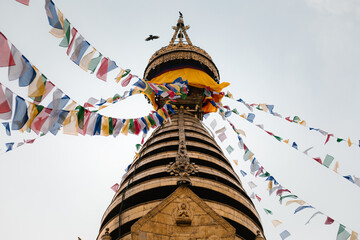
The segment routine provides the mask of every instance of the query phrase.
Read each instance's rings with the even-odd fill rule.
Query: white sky
[[[229,1],[225,2],[215,1],[84,1],[57,0],[55,4],[86,39],[103,54],[116,61],[119,66],[132,69],[133,73],[141,76],[149,59],[154,52],[169,42],[173,33],[171,26],[176,24],[179,9],[183,14],[185,23],[191,26],[188,33],[194,45],[200,46],[210,54],[219,69],[221,81],[227,81],[232,84],[226,90],[250,103],[266,103],[275,105],[275,111],[285,116],[297,115],[306,120],[309,126],[322,129],[343,138],[349,137],[354,142],[360,140],[359,115],[358,109],[360,84],[358,80],[360,73],[360,2],[353,0],[315,0],[295,1],[277,0]],[[101,218],[114,193],[110,188],[115,183],[120,181],[126,167],[133,159],[135,146],[141,139],[135,136],[105,137],[66,136],[60,133],[55,137],[49,134],[28,145],[19,148],[0,156],[0,239],[16,240],[21,239],[75,239],[79,236],[84,240],[94,239],[97,235]],[[339,222],[360,233],[359,216],[360,189],[310,159],[306,158],[284,144],[278,142],[241,119],[234,117],[230,120],[246,131],[248,144],[263,165],[279,182],[308,203],[337,221],[331,226],[324,226],[325,216],[317,216],[308,226],[303,225],[316,210],[307,209],[294,215],[295,206],[280,205],[275,197],[268,197],[263,183],[257,179],[243,178],[243,185],[247,188],[247,180],[257,181],[256,193],[263,198],[261,205],[255,203],[261,216],[267,239],[279,239],[280,231],[287,229],[293,235],[288,239],[335,239]],[[81,104],[91,97],[106,98],[125,90],[111,79],[117,70],[110,74],[106,83],[80,69],[67,56],[64,49],[58,46],[60,40],[47,33],[50,29],[44,9],[44,0],[30,0],[30,7],[23,6],[14,0],[2,0],[0,4],[0,31],[50,80],[73,99]],[[333,138],[324,148],[325,138],[319,134],[255,110],[255,124],[262,124],[277,135],[297,142],[300,150],[315,146],[309,155],[324,158],[327,153],[334,156],[340,164],[339,173],[360,176],[360,148],[354,146],[350,148],[344,143],[336,143]],[[113,106],[103,113],[110,116],[123,118],[147,115],[150,108],[141,95]],[[0,70],[0,82],[21,95],[27,92],[7,80],[7,68]],[[0,127],[1,143],[20,140],[34,136],[15,134],[8,138]],[[229,156],[230,160],[239,159],[239,167],[249,173],[248,163],[242,161],[242,153],[238,150]],[[150,42],[143,41],[150,34],[160,35],[160,39]],[[284,224],[275,229],[271,224],[272,219],[280,219]],[[262,208],[268,208],[274,212],[274,216],[264,216]],[[248,112],[241,105],[230,101],[241,112]],[[230,141],[231,130],[226,144],[236,145],[236,140]]]

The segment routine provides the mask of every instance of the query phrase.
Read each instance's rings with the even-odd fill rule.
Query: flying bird
[[[160,37],[158,36],[154,35],[156,36],[152,35],[148,35],[150,36],[146,38],[145,41],[149,41],[152,40],[157,39]]]

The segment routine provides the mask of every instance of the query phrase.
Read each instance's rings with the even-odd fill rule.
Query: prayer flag
[[[45,3],[45,8],[48,18],[49,24],[53,27],[59,29],[63,29],[59,20],[56,9],[55,4],[50,0],[46,0]]]
[[[222,127],[224,128],[219,129],[216,131],[215,132],[216,134],[220,134],[226,131],[226,127]]]
[[[289,117],[286,117],[285,119],[290,122],[294,122],[290,119],[290,115]]]
[[[116,137],[118,136],[123,126],[124,122],[122,119],[117,119],[116,124],[113,131],[113,136]]]
[[[256,173],[255,176],[256,177],[261,174],[262,174],[264,170],[263,166],[262,165]]]
[[[35,137],[34,139],[31,139],[25,140],[26,145],[27,144],[33,144],[36,139]]]
[[[323,165],[327,167],[328,169],[334,159],[334,157],[327,154],[323,162]]]
[[[255,196],[260,203],[261,199],[256,193]]]
[[[329,225],[333,223],[335,221],[333,219],[327,216],[327,218],[325,222],[326,225]]]
[[[234,149],[233,148],[233,147],[229,145],[226,149],[226,150],[230,155],[232,153]]]
[[[294,214],[295,214],[300,211],[306,208],[314,208],[311,206],[299,206],[299,207],[295,209]]]
[[[260,177],[266,177],[270,176],[270,173],[268,172],[266,172],[262,174],[261,173]]]
[[[358,240],[358,233],[354,231],[352,231],[351,235],[350,240]]]
[[[339,138],[338,137],[336,141],[339,142],[344,141],[344,139]]]
[[[101,60],[101,64],[96,75],[100,80],[106,81],[107,79],[107,73],[116,68],[117,68],[117,66],[115,62],[105,57]]]
[[[354,181],[351,175],[346,175],[348,176],[343,176],[343,177],[353,183],[354,183]]]
[[[101,122],[101,134],[99,135],[104,136],[109,136],[109,117],[105,116],[103,116]]]
[[[59,38],[63,38],[65,34],[65,32],[63,28],[64,24],[63,14],[62,14],[60,10],[57,10],[58,16],[58,17],[60,24],[61,28],[53,28],[48,32],[51,34],[55,37]]]
[[[284,188],[280,185],[278,185],[270,189],[269,190],[269,195],[273,195],[271,194],[279,189],[280,189]]]
[[[34,68],[36,72],[36,76],[33,81],[29,84],[28,89],[28,95],[30,98],[34,98],[42,96],[46,93],[46,90],[44,82],[45,82],[43,76],[38,70],[38,69],[34,67]]]
[[[9,45],[6,37],[0,32],[0,67],[6,67],[15,65],[15,62],[9,47]]]
[[[245,171],[241,170],[240,169],[240,173],[241,173],[244,178],[247,174]]]
[[[102,119],[102,115],[98,114],[96,120],[94,130],[93,135],[100,135],[101,131],[101,125]]]
[[[253,123],[254,117],[255,119],[255,114],[251,113],[249,113],[247,117],[247,120],[252,123]]]
[[[250,196],[251,199],[255,199],[255,194],[253,192]]]
[[[303,153],[307,155],[308,154],[308,150],[309,151],[314,147],[309,147],[311,148],[306,149]]]
[[[12,112],[12,105],[13,95],[11,91],[7,88],[6,87],[5,92],[4,94],[3,89],[1,83],[0,84],[0,119],[7,120],[8,120],[11,118]]]
[[[286,230],[284,230],[284,231],[280,233],[280,236],[282,239],[283,240],[290,236],[291,234]]]
[[[277,185],[278,185],[278,183],[273,176],[270,176],[268,177],[267,178],[265,181],[274,181],[274,184]]]
[[[71,40],[67,50],[67,55],[69,56],[70,53],[72,49],[77,33],[78,32],[76,28],[73,27],[71,30],[72,39]]]
[[[19,86],[21,87],[25,87],[29,85],[34,79],[36,76],[36,72],[35,70],[28,60],[23,56],[22,56],[24,60],[25,64],[25,69],[23,70],[23,74],[20,76],[19,81]]]
[[[273,215],[272,211],[268,210],[269,209],[264,208],[265,213],[268,215],[271,214],[269,215]]]
[[[71,58],[75,64],[79,65],[86,51],[90,46],[90,45],[85,39],[81,44],[78,51],[77,48],[74,52]],[[86,58],[88,62],[92,60],[91,59],[92,55]],[[87,66],[88,68],[87,64],[83,69],[87,70]],[[76,53],[76,55],[74,55],[75,51]]]
[[[257,186],[254,182],[250,181],[251,182],[248,182],[249,187],[252,189],[256,188]]]
[[[340,225],[338,231],[336,240],[345,240],[349,238],[350,237],[350,233],[349,233],[345,230],[345,226],[341,224]]]
[[[296,143],[294,142],[293,141],[292,147],[298,150],[298,147]]]
[[[60,43],[59,46],[64,47],[68,47],[70,42],[70,37],[71,27],[70,23],[66,18],[64,21],[64,37]]]
[[[138,152],[141,147],[141,144],[136,144],[136,149]]]
[[[16,96],[15,114],[14,115],[12,123],[12,130],[20,130],[28,120],[27,111],[27,107],[26,103],[24,99],[18,96]]]
[[[321,158],[317,157],[318,158],[313,158],[314,160],[321,164],[322,164],[322,162]]]
[[[214,130],[217,124],[216,120],[214,118],[210,124],[210,127]]]
[[[331,134],[327,134],[327,138],[326,139],[325,144],[329,141],[330,137],[333,137],[335,135]]]
[[[292,192],[288,189],[280,189],[276,191],[276,195],[280,195],[284,192],[289,192],[290,193]]]
[[[282,224],[282,222],[278,220],[276,220],[276,219],[272,221],[272,223],[275,228],[280,225]]]
[[[130,120],[128,119],[127,119],[124,124],[122,128],[121,134],[122,133],[126,136],[128,134],[129,124]]]
[[[283,199],[287,198],[291,198],[295,199],[298,197],[295,195],[288,195],[280,197],[279,201],[281,202]]]
[[[14,45],[11,45],[11,53],[13,57],[14,61],[14,65],[8,67],[8,77],[9,81],[19,79],[22,74],[25,67],[25,62],[23,57],[22,56],[22,55]]]
[[[233,160],[236,166],[238,165],[238,160]]]
[[[350,140],[350,139],[349,137],[347,142],[349,147],[351,147],[352,143],[353,144]]]
[[[219,134],[218,137],[221,142],[223,142],[227,137],[224,131],[223,133]]]
[[[316,215],[321,214],[323,214],[319,211],[318,211],[316,212],[315,212],[305,224],[306,226],[311,220],[311,219],[315,217]]]
[[[244,154],[243,159],[246,161],[250,159],[252,159],[250,158],[254,155],[253,154],[249,149],[247,149]]]
[[[87,131],[90,119],[91,113],[89,110],[85,109],[84,112],[84,114],[81,121],[78,114],[78,119],[79,123],[78,124],[79,128],[78,131],[81,135],[85,135]]]
[[[15,0],[18,2],[23,4],[27,6],[29,6],[29,1],[31,0]]]
[[[10,136],[11,136],[10,127],[9,122],[4,122],[2,123],[5,128],[6,132],[7,135]]]
[[[299,203],[297,204],[302,205],[306,203],[305,201],[301,200],[291,200],[287,202],[286,205],[287,206],[293,203]]]
[[[73,110],[72,109],[63,123],[63,133],[66,134],[73,135],[77,136],[78,134],[78,124],[77,111]]]
[[[289,143],[289,139],[282,141],[286,143],[288,144]]]
[[[279,141],[282,141],[282,138],[278,136],[274,135],[273,134],[274,138],[275,138]]]
[[[5,143],[5,144],[7,148],[6,152],[11,151],[13,148],[14,142],[8,142],[10,143]]]
[[[117,183],[115,184],[110,188],[115,192],[117,192],[117,190],[118,190],[120,185]]]

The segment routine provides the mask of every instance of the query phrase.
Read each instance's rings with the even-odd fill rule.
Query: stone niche
[[[178,189],[134,224],[131,229],[131,234],[132,240],[235,240],[235,228],[232,226],[212,209],[202,200],[186,186],[180,186]]]

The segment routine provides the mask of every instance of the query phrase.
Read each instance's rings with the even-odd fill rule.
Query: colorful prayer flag
[[[10,136],[11,136],[10,127],[9,122],[4,122],[2,123],[5,128],[6,132],[7,135]]]
[[[107,79],[107,73],[118,67],[114,61],[107,59],[109,58],[104,57],[101,61],[101,64],[96,75],[100,80],[106,81]]]
[[[226,149],[226,150],[230,155],[232,153],[234,149],[233,148],[233,147],[229,145]]]
[[[328,169],[334,159],[334,157],[327,154],[323,162],[323,165],[327,167]]]
[[[349,233],[345,230],[345,226],[341,224],[340,223],[339,227],[336,240],[345,240],[349,238],[350,237],[350,233]]]
[[[27,6],[29,6],[29,1],[31,0],[15,0],[18,2]]]
[[[271,214],[269,215],[273,215],[272,211],[268,210],[269,209],[264,208],[265,213],[268,215]]]
[[[7,39],[0,31],[0,67],[6,67],[15,65],[15,61],[14,60],[11,52],[9,46]]]
[[[115,192],[117,192],[117,190],[118,190],[120,185],[117,183],[115,184],[110,188]]]
[[[14,115],[11,129],[14,130],[20,130],[28,120],[27,111],[27,107],[26,103],[24,99],[18,96],[16,96],[15,114]]]
[[[295,214],[300,211],[306,208],[314,208],[311,206],[299,206],[299,207],[295,209],[294,214]]]
[[[280,233],[280,236],[282,239],[283,240],[290,236],[291,234],[286,230],[284,230],[284,231]]]
[[[7,148],[6,152],[11,151],[13,148],[14,142],[8,142],[10,143],[5,143],[5,144]]]

